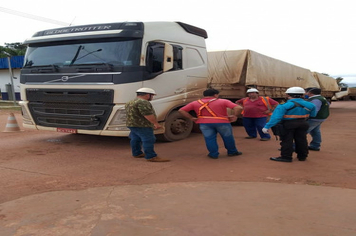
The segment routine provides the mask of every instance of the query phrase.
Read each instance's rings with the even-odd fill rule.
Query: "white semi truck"
[[[309,70],[248,50],[223,51],[207,53],[205,42],[207,35],[205,30],[180,22],[125,22],[117,23],[77,26],[48,30],[38,32],[25,42],[28,46],[21,75],[21,89],[23,124],[25,128],[73,133],[113,136],[128,136],[129,131],[125,125],[126,119],[124,104],[136,96],[135,91],[142,87],[151,87],[158,93],[152,102],[160,122],[164,128],[155,131],[163,140],[174,141],[186,138],[192,130],[193,122],[179,114],[178,109],[190,102],[202,97],[202,92],[209,86],[220,90],[221,97],[235,101],[246,96],[246,88],[255,87],[260,91],[260,95],[268,96],[280,100],[285,98],[285,90],[291,86],[310,87],[321,87],[317,77]]]
[[[73,133],[113,136],[128,136],[129,132],[125,125],[125,113],[124,104],[136,96],[135,91],[142,87],[149,87],[155,89],[158,94],[152,102],[157,114],[159,122],[163,125],[164,129],[155,130],[166,140],[171,141],[183,139],[189,135],[193,125],[191,121],[181,116],[177,110],[184,105],[201,97],[203,91],[206,87],[207,75],[207,56],[205,40],[208,36],[205,30],[180,22],[124,22],[117,23],[76,26],[40,31],[24,42],[28,47],[23,68],[21,72],[21,89],[23,124],[25,128]]]

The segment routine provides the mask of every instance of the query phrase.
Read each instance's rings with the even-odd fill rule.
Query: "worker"
[[[125,104],[125,106],[127,117],[126,125],[131,131],[129,135],[132,154],[136,158],[144,158],[148,161],[153,162],[167,162],[171,160],[158,157],[154,149],[154,144],[156,140],[154,133],[154,129],[158,129],[162,127],[158,122],[156,116],[154,108],[150,102],[156,94],[154,90],[150,88],[141,88],[136,91],[137,97]]]
[[[316,151],[320,151],[321,143],[322,142],[320,129],[321,125],[328,117],[330,112],[329,111],[329,104],[325,97],[321,96],[321,89],[319,88],[314,87],[310,87],[305,89],[306,92],[305,97],[308,101],[312,103],[316,106],[317,113],[316,117],[310,116],[308,120],[309,127],[307,132],[311,135],[312,139],[308,147],[309,150]]]
[[[308,152],[307,131],[309,126],[307,120],[310,116],[315,117],[317,113],[316,108],[314,104],[303,99],[305,91],[302,87],[291,87],[286,90],[287,101],[283,104],[278,105],[272,115],[269,121],[262,130],[264,133],[268,133],[268,129],[280,123],[279,126],[283,129],[280,135],[281,143],[281,151],[279,157],[271,157],[269,160],[283,162],[292,162],[292,155],[294,150],[293,146],[293,142],[295,142],[295,151],[297,154],[298,161],[305,161],[308,156]]]
[[[207,148],[209,152],[208,157],[216,160],[219,156],[219,149],[217,141],[217,134],[221,135],[228,156],[237,156],[243,153],[237,150],[233,133],[231,122],[236,122],[238,115],[242,112],[242,107],[226,99],[218,99],[219,91],[213,88],[209,88],[203,92],[204,98],[194,101],[179,109],[179,112],[184,116],[199,124],[200,129],[204,137]],[[232,109],[233,113],[232,115],[227,115],[227,108]],[[197,118],[188,113],[191,111],[195,111]]]
[[[268,141],[271,137],[269,133],[266,134],[262,132],[262,128],[264,127],[267,122],[267,119],[272,113],[275,108],[279,103],[269,97],[259,96],[259,91],[255,88],[251,88],[246,91],[247,97],[236,101],[236,103],[243,107],[243,125],[248,135],[245,139],[253,139],[257,137],[257,131],[260,136],[260,141]]]

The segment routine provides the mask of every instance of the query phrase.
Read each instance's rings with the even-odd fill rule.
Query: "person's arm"
[[[154,129],[158,129],[162,127],[157,121],[157,120],[154,114],[150,115],[143,116],[154,125]]]
[[[322,102],[320,100],[316,99],[315,99],[310,102],[314,104],[316,108],[316,109],[317,114],[320,110],[322,105]]]
[[[243,106],[243,102],[245,98],[241,99],[235,102],[237,104],[241,106]]]
[[[232,114],[238,117],[241,113],[243,109],[243,107],[239,105],[238,105],[234,107],[233,110],[234,114]]]
[[[193,121],[194,122],[199,118],[194,117],[188,113],[188,112],[181,109],[179,109],[179,112],[185,117]]]
[[[238,117],[241,113],[243,109],[240,105],[238,105],[232,108],[233,114],[229,116],[228,117],[228,118],[230,122],[234,122],[236,121]]]

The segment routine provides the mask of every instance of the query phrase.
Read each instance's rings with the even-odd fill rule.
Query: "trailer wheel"
[[[165,133],[161,135],[158,136],[159,139],[163,141],[176,141],[181,140],[188,137],[190,134],[192,130],[193,126],[193,122],[189,119],[183,116],[177,111],[173,111],[167,118],[165,122]]]

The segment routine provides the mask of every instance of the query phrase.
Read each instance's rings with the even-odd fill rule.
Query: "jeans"
[[[131,147],[133,156],[137,156],[144,153],[145,155],[145,159],[150,159],[157,156],[157,155],[154,150],[154,144],[156,140],[156,138],[153,131],[153,128],[147,127],[127,127],[131,130],[129,137],[131,139],[130,142]],[[143,147],[143,151],[142,153],[142,149]]]
[[[271,138],[270,134],[266,134],[262,132],[262,129],[265,125],[267,121],[267,117],[253,118],[243,117],[243,124],[247,134],[251,137],[257,137],[257,132],[258,132],[261,138],[265,138],[269,139]]]
[[[239,151],[237,149],[236,147],[231,124],[229,123],[203,123],[205,124],[200,124],[200,130],[201,130],[205,140],[206,146],[209,152],[209,156],[215,158],[219,157],[219,149],[217,141],[217,133],[219,133],[224,143],[224,147],[227,149],[227,153],[229,154],[233,154]]]
[[[307,132],[308,133],[311,135],[312,139],[312,140],[309,145],[311,148],[318,149],[320,148],[322,140],[321,137],[320,127],[322,123],[325,120],[320,121],[316,120],[308,120],[309,126],[309,128]]]

